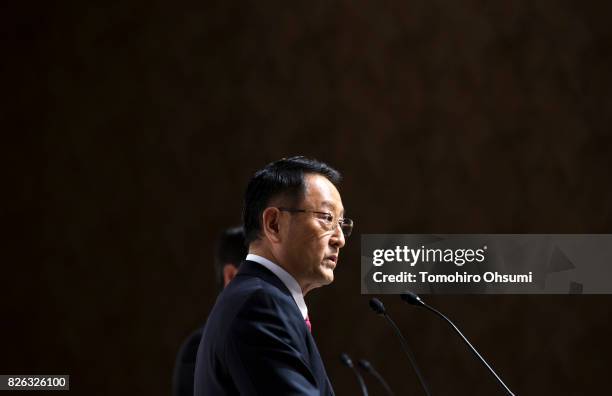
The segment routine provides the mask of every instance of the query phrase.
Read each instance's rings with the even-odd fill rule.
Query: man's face
[[[300,212],[296,213],[282,212],[285,217],[284,221],[287,225],[283,237],[282,249],[283,263],[288,266],[305,293],[314,288],[329,284],[334,280],[334,270],[337,264],[340,250],[345,245],[345,238],[337,222],[344,214],[344,209],[339,192],[331,182],[323,176],[315,174],[307,174],[305,178],[305,195],[303,201],[294,208],[327,213],[334,216],[334,227],[330,231],[325,224],[324,215],[317,214],[310,212]]]

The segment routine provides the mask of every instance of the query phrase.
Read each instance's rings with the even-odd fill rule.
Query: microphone
[[[340,353],[340,359],[343,364],[351,369],[357,377],[361,390],[363,396],[368,396],[368,393],[366,385],[364,380],[360,373],[355,368],[351,359],[348,354],[344,353]]]
[[[358,366],[365,371],[369,373],[375,377],[383,387],[389,396],[395,396],[388,384],[384,379],[380,373],[372,366],[370,362],[364,359],[360,359],[358,362]]]
[[[416,362],[416,360],[400,330],[395,323],[390,317],[387,313],[385,308],[383,304],[380,300],[376,298],[372,298],[369,302],[371,309],[378,314],[384,316],[385,318],[392,327],[399,338],[403,349],[409,360],[415,372],[424,391],[427,396],[431,395],[427,384]]]
[[[445,320],[449,324],[468,346],[474,354],[485,366],[502,386],[509,396],[515,396],[508,387],[495,372],[493,369],[485,360],[451,320],[434,308],[431,307],[421,300],[419,296],[411,292],[406,292],[401,295],[401,299],[406,302],[412,305],[421,306],[433,312],[438,316]]]

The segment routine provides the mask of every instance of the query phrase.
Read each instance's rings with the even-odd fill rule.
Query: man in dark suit
[[[311,332],[311,328],[304,296],[312,289],[332,283],[339,253],[352,229],[352,221],[344,217],[344,208],[337,187],[341,175],[326,164],[299,156],[274,162],[257,172],[249,183],[245,194],[244,223],[246,241],[249,245],[249,252],[236,277],[220,295],[208,319],[197,355],[195,374],[195,395],[334,395],[333,390]]]
[[[218,290],[222,290],[235,276],[241,263],[247,255],[247,249],[245,243],[244,232],[242,227],[233,227],[224,231],[217,240],[215,258],[215,272]],[[172,390],[173,396],[193,396],[194,372],[197,352],[201,339],[204,327],[200,327],[191,333],[181,346],[178,353],[173,373],[172,386]]]

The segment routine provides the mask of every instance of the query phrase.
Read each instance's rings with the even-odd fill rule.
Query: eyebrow
[[[323,206],[327,207],[332,210],[335,210],[336,206],[330,201],[324,201],[320,204]],[[343,217],[346,215],[344,208],[343,208],[340,215]]]

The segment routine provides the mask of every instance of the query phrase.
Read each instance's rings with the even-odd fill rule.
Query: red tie
[[[310,333],[311,331],[312,333],[312,328],[311,323],[308,317],[306,317],[305,320],[306,325],[308,328]]]

